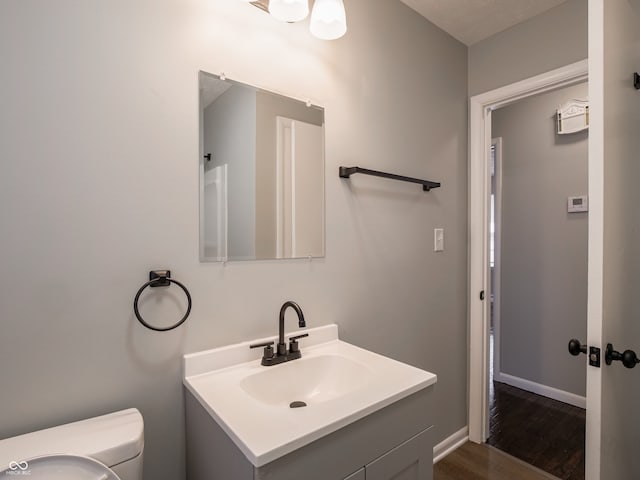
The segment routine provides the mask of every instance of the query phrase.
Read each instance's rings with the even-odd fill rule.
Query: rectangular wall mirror
[[[199,75],[200,117],[200,260],[204,262],[321,257],[325,255],[325,223],[324,110],[316,106],[201,71]]]

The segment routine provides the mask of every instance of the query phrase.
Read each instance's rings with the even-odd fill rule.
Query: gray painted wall
[[[588,213],[567,213],[567,197],[588,194],[588,132],[565,135],[555,134],[555,109],[561,104],[571,99],[587,99],[589,86],[585,83],[529,98],[493,112],[492,137],[502,137],[502,244],[500,345],[501,351],[500,372],[582,396],[587,393],[584,363],[568,361],[567,343],[570,338],[586,339]]]
[[[288,298],[300,302],[310,327],[337,322],[343,339],[439,374],[433,406],[438,413],[436,443],[467,425],[467,356],[466,285],[467,195],[467,49],[397,0],[350,0],[347,4],[350,30],[344,40],[321,42],[310,36],[307,24],[281,24],[245,2],[192,0],[127,1],[7,0],[0,3],[0,56],[3,66],[0,130],[0,242],[2,246],[0,372],[0,438],[132,406],[139,407],[146,421],[145,479],[184,479],[184,411],[180,361],[182,354],[276,333],[278,307]],[[326,107],[327,256],[322,260],[198,263],[199,183],[198,73],[200,69],[304,99]],[[132,300],[150,270],[165,266],[190,289],[194,302],[191,316],[183,328],[160,335],[141,327],[133,317]],[[336,175],[340,164],[353,164],[441,181],[443,187],[427,194],[413,185],[360,176],[346,182]],[[184,312],[184,300],[177,288],[145,295],[140,309],[149,321],[168,324]],[[431,243],[434,227],[446,228],[446,252],[435,254]]]
[[[469,94],[474,95],[492,90],[587,58],[588,54],[587,35],[587,16],[588,4],[587,0],[569,0],[555,8],[473,45],[469,49]]]
[[[255,89],[234,85],[221,95],[204,110],[205,153],[212,153],[212,160],[205,163],[205,170],[227,163],[228,234],[228,247],[227,251],[228,257],[236,259],[254,259],[256,250],[256,187],[257,174],[256,167],[257,95]]]

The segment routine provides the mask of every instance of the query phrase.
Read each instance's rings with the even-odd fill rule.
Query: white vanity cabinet
[[[433,440],[433,390],[438,378],[435,374],[358,347],[339,339],[337,325],[331,324],[292,333],[298,335],[305,333],[302,358],[268,367],[261,365],[260,352],[250,347],[275,341],[275,336],[184,355],[184,383],[186,423],[187,480],[432,480]]]
[[[343,480],[432,480],[433,463],[432,446],[430,439],[431,429],[428,429],[393,449],[347,477]]]
[[[433,387],[428,387],[395,402],[367,416],[264,465],[254,466],[193,395],[185,389],[186,412],[187,480],[427,480],[432,480],[433,460],[433,418],[431,402]]]

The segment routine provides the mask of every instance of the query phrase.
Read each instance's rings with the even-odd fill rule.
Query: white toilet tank
[[[109,414],[14,437],[0,440],[0,472],[9,467],[36,457],[48,455],[78,455],[92,458],[107,466],[123,480],[142,480],[142,465],[144,441],[144,428],[143,419],[138,409],[128,409]]]

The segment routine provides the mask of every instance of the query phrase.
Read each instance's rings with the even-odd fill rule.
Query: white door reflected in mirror
[[[323,127],[292,119],[278,116],[276,120],[277,124],[277,159],[276,172],[277,258],[294,258],[306,256],[318,257],[323,255],[324,249],[323,241],[324,237],[323,226],[324,211],[323,192],[324,188],[323,149]]]

